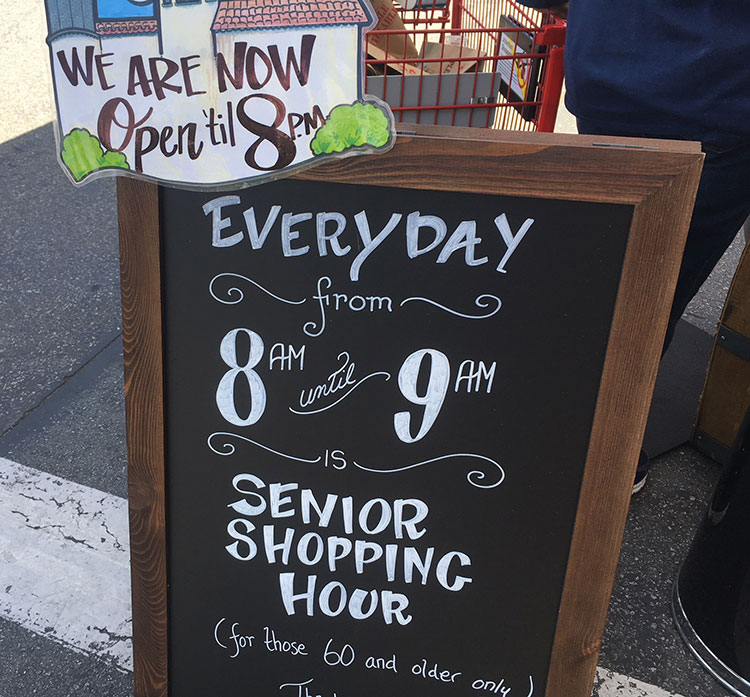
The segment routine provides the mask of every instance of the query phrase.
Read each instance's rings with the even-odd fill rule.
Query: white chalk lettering
[[[300,538],[297,547],[297,557],[302,563],[309,566],[317,564],[322,559],[325,548],[322,537],[318,534],[313,532],[308,532]],[[314,554],[310,556],[310,544],[313,540],[316,544],[316,548]]]
[[[477,362],[467,359],[460,364],[454,387],[454,392],[459,392],[462,381],[465,381],[465,388],[467,392],[479,392],[483,379],[486,384],[486,393],[490,393],[493,385],[497,363],[495,360],[488,369],[483,360]]]
[[[279,686],[280,691],[286,688],[291,688],[290,692],[285,692],[285,694],[294,695],[297,697],[328,697],[316,692],[318,688],[315,689],[315,692],[311,692],[308,686],[313,683],[313,678],[304,682],[298,683],[284,683]],[[331,693],[331,697],[337,697],[337,692]]]
[[[346,218],[341,213],[335,212],[323,212],[316,215],[316,234],[319,254],[321,257],[327,255],[327,249],[330,245],[330,248],[336,256],[344,256],[351,251],[351,245],[347,244],[346,246],[342,247],[338,239],[346,227]],[[333,232],[327,233],[326,230],[329,222],[335,222],[336,228]]]
[[[299,406],[305,408],[310,406],[323,397],[326,397],[334,393],[345,389],[356,382],[352,376],[356,368],[355,363],[351,361],[348,352],[343,352],[338,355],[337,359],[342,363],[338,368],[328,375],[326,382],[301,391],[299,401]]]
[[[371,253],[391,234],[403,217],[401,213],[393,213],[385,227],[373,238],[370,231],[370,227],[366,212],[362,211],[353,216],[364,247],[357,255],[354,259],[350,268],[350,280],[354,281],[358,281],[361,267],[364,262]]]
[[[255,250],[262,248],[281,210],[281,206],[275,205],[270,208],[260,233],[258,230],[257,221],[255,215],[254,208],[250,208],[243,212],[249,239],[252,247]]]
[[[218,385],[216,393],[216,403],[220,413],[229,423],[238,426],[245,426],[254,424],[261,418],[266,406],[266,393],[263,381],[254,369],[261,360],[264,352],[264,343],[261,337],[255,332],[245,328],[238,328],[227,333],[222,340],[220,346],[220,354],[222,359],[230,369],[222,377]],[[235,392],[237,384],[237,378],[241,373],[245,376],[249,390],[251,405],[248,415],[244,418],[238,414],[235,401]],[[247,361],[241,365],[237,353],[237,337],[242,334],[248,337],[249,343]]]
[[[410,443],[416,442],[426,436],[437,418],[446,395],[450,378],[450,362],[445,354],[435,349],[419,349],[405,359],[399,372],[398,383],[403,396],[411,403],[425,407],[416,436],[411,435],[412,414],[408,411],[399,412],[394,415],[394,428],[397,435],[403,442]],[[428,357],[430,361],[430,368],[428,382],[424,395],[419,395],[417,391],[417,382],[423,362]]]
[[[288,527],[284,532],[284,540],[278,543],[274,535],[275,531],[275,526],[271,525],[264,525],[263,530],[264,545],[267,562],[271,564],[277,563],[277,552],[281,551],[282,554],[281,559],[282,564],[288,565],[294,538],[295,531]]]
[[[257,551],[257,546],[248,533],[255,531],[255,525],[246,519],[234,519],[227,525],[227,531],[231,538],[238,541],[224,547],[228,553],[236,559],[243,561],[249,561],[255,558]],[[239,526],[244,528],[244,534],[237,529]],[[241,542],[245,547],[239,546]]]
[[[420,663],[414,664],[412,668],[412,674],[425,678],[430,678],[440,682],[449,683],[455,683],[457,679],[462,673],[449,670],[441,669],[435,662],[429,669],[427,659],[423,659]]]
[[[273,518],[280,518],[291,517],[295,515],[295,509],[282,510],[282,507],[292,502],[292,498],[287,496],[281,496],[284,492],[297,490],[300,486],[296,483],[290,483],[284,484],[278,483],[274,483],[269,486],[269,491],[270,513]]]
[[[473,580],[458,571],[472,565],[469,556],[459,551],[438,552],[434,546],[420,548],[384,541],[393,537],[398,540],[420,540],[427,532],[425,522],[429,514],[429,506],[418,498],[387,499],[379,497],[355,501],[353,497],[328,492],[318,495],[294,482],[266,482],[252,473],[240,473],[232,479],[233,488],[243,496],[227,506],[241,517],[229,521],[226,528],[231,542],[225,546],[227,553],[238,561],[249,562],[258,558],[270,565],[307,567],[312,573],[298,578],[293,571],[279,572],[279,587],[283,606],[289,616],[304,611],[309,616],[320,614],[331,617],[348,616],[359,621],[377,617],[387,624],[407,625],[412,621],[409,597],[386,588],[353,588],[330,576],[318,583],[318,573],[333,574],[352,572],[392,584],[396,582],[426,586],[435,583],[452,592],[460,591]],[[285,520],[293,526],[269,524],[258,525],[250,519],[262,515],[273,520]],[[345,531],[344,535],[325,535],[309,528],[316,524],[322,531],[332,526]],[[387,536],[383,541],[351,538],[355,530],[368,538]],[[309,529],[299,531],[292,525],[296,521]]]
[[[308,656],[305,644],[297,641],[282,640],[277,638],[275,630],[268,627],[264,627],[264,635],[265,637],[263,642],[267,651],[274,653],[286,653],[295,656]]]
[[[324,660],[327,665],[332,666],[341,665],[347,668],[354,663],[356,657],[356,653],[353,647],[349,644],[344,644],[341,649],[337,651],[333,645],[333,639],[329,639],[324,650]]]
[[[357,589],[349,596],[346,588],[341,582],[334,580],[323,586],[317,598],[318,609],[327,616],[337,616],[346,611],[354,619],[365,619],[371,617],[379,603],[383,619],[388,626],[395,621],[403,627],[412,621],[412,615],[404,613],[410,602],[405,595],[386,590],[372,592]],[[279,581],[283,605],[288,615],[295,615],[297,602],[302,602],[308,616],[313,616],[315,607],[317,575],[308,575],[305,589],[295,594],[295,572],[285,572],[280,574]],[[363,612],[364,599],[369,597],[375,607],[368,612]]]
[[[323,276],[317,280],[317,293],[311,297],[317,302],[321,317],[320,322],[307,322],[302,329],[308,336],[315,337],[320,336],[325,329],[327,321],[326,313],[328,307],[337,312],[342,311],[362,312],[366,310],[370,313],[383,311],[392,312],[392,298],[385,296],[364,296],[358,295],[350,296],[344,293],[324,293],[323,290],[329,290],[332,286],[332,282],[329,276]]]
[[[283,212],[280,205],[270,205],[263,220],[252,206],[243,211],[244,229],[232,229],[234,222],[228,210],[241,204],[241,197],[230,195],[215,198],[203,206],[204,215],[211,217],[211,241],[214,248],[234,247],[247,239],[252,250],[261,250],[275,228],[284,257],[289,258],[308,254],[314,249],[321,258],[332,254],[338,258],[346,257],[356,250],[349,267],[349,279],[354,282],[359,281],[363,264],[396,230],[404,219],[403,213],[393,212],[376,234],[367,212],[363,210],[353,215],[351,221],[343,213],[336,211],[306,212]],[[407,215],[400,233],[404,240],[407,257],[412,260],[435,252],[435,263],[446,264],[456,252],[464,251],[463,260],[468,268],[488,263],[489,257],[478,252],[483,243],[477,220],[462,220],[448,237],[448,225],[442,217],[414,211]],[[496,270],[500,273],[507,273],[506,266],[533,224],[535,219],[527,218],[517,232],[513,233],[505,213],[501,213],[492,220],[504,244]],[[309,220],[314,228],[315,244],[302,243],[300,230],[294,227]],[[364,310],[371,299],[366,296],[355,296],[348,301],[353,311]]]
[[[473,582],[471,578],[456,575],[454,582],[450,583],[448,579],[448,573],[450,569],[451,562],[456,558],[462,567],[471,565],[471,560],[467,555],[461,552],[450,552],[442,557],[438,563],[436,569],[436,573],[438,581],[445,589],[452,591],[459,591],[463,588],[465,584]]]
[[[272,347],[269,353],[269,370],[273,371],[277,362],[281,371],[290,371],[294,369],[294,360],[298,363],[296,367],[299,371],[304,371],[304,365],[306,346],[303,344],[298,350],[291,344],[276,343]]]
[[[390,670],[398,674],[396,655],[392,654],[390,658],[386,659],[385,657],[377,657],[371,656],[366,659],[365,664],[366,668],[382,670]]]
[[[252,516],[259,515],[266,510],[266,502],[262,495],[255,491],[249,491],[240,487],[243,482],[249,482],[258,488],[265,488],[265,483],[258,477],[252,474],[246,473],[235,475],[232,481],[232,485],[237,492],[253,497],[259,502],[255,504],[252,504],[245,498],[227,505],[240,515]]]
[[[229,636],[231,647],[224,644],[220,639],[220,632],[225,631],[221,629],[223,624],[227,618],[223,618],[215,625],[214,632],[214,637],[216,644],[222,648],[233,652],[229,657],[233,659],[238,657],[242,650],[253,647],[254,636],[238,633],[239,622],[232,623]]]
[[[310,247],[308,244],[297,248],[292,248],[292,242],[300,238],[300,234],[298,230],[293,229],[295,225],[312,219],[312,213],[308,213],[294,214],[286,213],[282,216],[281,233],[282,249],[285,257],[299,256],[305,254],[309,251]]]
[[[410,259],[427,253],[438,247],[445,237],[447,231],[447,227],[444,221],[440,217],[429,215],[421,216],[419,210],[408,215],[406,227],[406,239],[407,253]],[[425,246],[420,248],[419,242],[420,232],[421,228],[430,228],[433,232],[433,238]]]
[[[534,219],[529,218],[525,220],[518,232],[514,235],[508,223],[506,214],[504,213],[495,219],[495,223],[507,247],[507,251],[501,260],[496,270],[502,273],[506,273],[505,266],[512,255],[518,247],[526,234],[534,222]]]
[[[472,689],[480,691],[485,691],[494,694],[499,694],[505,697],[510,694],[512,688],[504,686],[505,682],[504,677],[499,680],[489,680],[477,679],[472,682]]]
[[[489,261],[488,257],[475,258],[475,252],[476,246],[480,244],[482,240],[477,235],[477,228],[476,221],[462,221],[445,244],[437,259],[438,264],[447,262],[451,255],[460,249],[465,249],[465,263],[469,266],[476,266],[484,264]]]
[[[221,231],[231,226],[231,219],[221,217],[221,211],[222,207],[232,205],[237,205],[241,202],[239,196],[224,196],[211,200],[203,206],[204,214],[212,216],[212,245],[215,247],[228,247],[233,246],[241,242],[243,238],[243,232],[234,233],[226,237],[222,237]]]

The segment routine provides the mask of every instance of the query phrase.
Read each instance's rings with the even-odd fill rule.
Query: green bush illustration
[[[62,160],[68,168],[76,181],[80,181],[86,176],[97,169],[115,167],[130,169],[126,157],[123,153],[103,150],[98,138],[90,133],[85,129],[73,129],[63,138]]]
[[[317,132],[311,143],[312,152],[317,155],[340,152],[353,148],[368,145],[378,148],[386,145],[390,138],[390,125],[389,120],[383,110],[371,103],[356,102],[351,105],[341,105],[334,108],[331,112],[325,124]]]

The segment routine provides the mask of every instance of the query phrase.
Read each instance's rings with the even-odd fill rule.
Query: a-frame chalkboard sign
[[[127,402],[136,696],[141,697],[425,697],[485,695],[584,697],[590,694],[635,468],[702,157],[696,145],[418,128],[382,157],[345,159],[296,177],[238,191],[190,193],[129,180],[118,181]]]

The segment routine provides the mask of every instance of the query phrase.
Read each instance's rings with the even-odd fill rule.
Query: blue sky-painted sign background
[[[146,2],[135,2],[132,0],[97,0],[98,17],[103,18],[119,18],[142,17],[155,17],[154,1],[150,0]]]

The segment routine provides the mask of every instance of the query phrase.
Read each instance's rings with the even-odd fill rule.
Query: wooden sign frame
[[[401,134],[393,151],[378,157],[349,159],[307,171],[297,178],[316,181],[623,204],[633,207],[633,217],[586,462],[547,683],[545,697],[588,697],[592,686],[629,503],[631,487],[663,341],[667,319],[703,158],[697,144],[487,131],[419,126]],[[118,184],[126,400],[133,597],[134,671],[136,697],[165,697],[168,693],[167,557],[165,511],[164,387],[158,186],[122,177]],[[477,141],[470,158],[466,158],[466,141]]]

